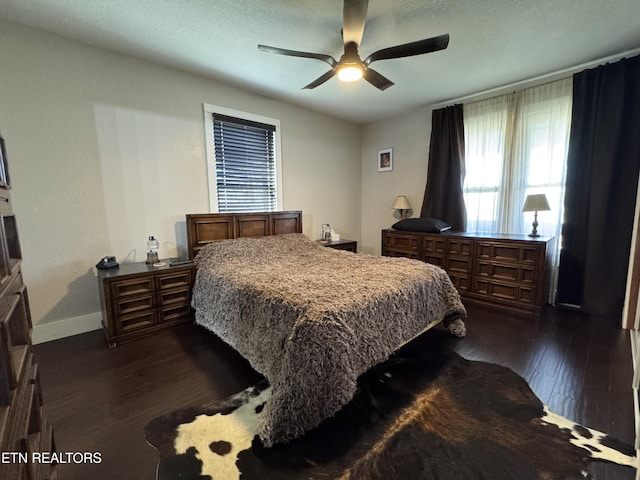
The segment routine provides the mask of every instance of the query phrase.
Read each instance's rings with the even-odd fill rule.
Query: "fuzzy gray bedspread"
[[[197,270],[192,303],[196,313],[196,322],[213,332],[244,356],[258,372],[264,374],[272,385],[273,393],[260,415],[259,436],[266,446],[296,438],[331,416],[352,399],[356,389],[356,378],[371,367],[383,361],[402,344],[413,338],[433,322],[466,318],[466,313],[458,294],[443,269],[415,260],[364,255],[323,247],[300,233],[256,238],[244,238],[211,243],[203,248],[195,259]]]

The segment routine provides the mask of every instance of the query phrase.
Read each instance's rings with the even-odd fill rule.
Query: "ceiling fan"
[[[343,11],[343,23],[342,34],[344,45],[344,53],[337,62],[332,56],[326,54],[312,53],[286,49],[259,44],[257,48],[261,51],[283,55],[315,59],[328,63],[332,67],[329,71],[307,85],[302,89],[312,89],[324,83],[336,75],[342,81],[353,81],[363,78],[371,84],[381,90],[385,90],[393,85],[393,82],[368,66],[376,61],[426,54],[447,48],[450,36],[446,34],[413,42],[382,49],[370,54],[364,61],[360,58],[358,50],[364,31],[368,5],[368,0],[344,0]]]

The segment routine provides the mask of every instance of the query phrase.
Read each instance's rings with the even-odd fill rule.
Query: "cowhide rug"
[[[631,479],[637,462],[634,449],[598,432],[575,424],[547,410],[522,378],[507,368],[483,362],[466,360],[450,350],[437,347],[427,350],[419,342],[405,347],[386,362],[370,370],[359,379],[359,389],[354,399],[337,414],[306,435],[290,443],[264,448],[256,435],[257,416],[271,390],[266,383],[243,391],[227,399],[200,407],[181,410],[154,420],[146,428],[147,441],[159,451],[158,480],[191,479],[355,479],[362,480],[423,479],[452,480],[485,479],[536,480],[593,478],[588,465],[593,462],[610,462],[628,466]]]

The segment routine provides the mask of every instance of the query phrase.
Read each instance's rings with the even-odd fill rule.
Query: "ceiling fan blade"
[[[338,63],[332,56],[324,54],[313,53],[291,50],[259,44],[258,48],[260,51],[282,55],[298,57],[315,59],[323,61],[327,63],[333,67]]]
[[[335,70],[330,70],[315,80],[304,87],[302,88],[305,89],[312,89],[324,83],[330,79],[335,75]]]
[[[368,7],[368,0],[344,0],[343,11],[343,26],[342,33],[344,44],[353,42],[359,45],[362,39],[364,31]]]
[[[379,50],[368,56],[364,62],[366,66],[376,61],[390,59],[419,55],[433,52],[447,48],[449,41],[449,34],[444,34],[439,36],[400,45]]]
[[[394,83],[376,71],[370,68],[368,68],[364,71],[363,78],[377,88],[383,91],[390,87],[394,85]]]

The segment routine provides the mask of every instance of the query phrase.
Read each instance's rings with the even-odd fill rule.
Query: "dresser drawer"
[[[535,269],[530,266],[514,264],[505,264],[481,261],[476,262],[476,275],[480,277],[485,277],[491,279],[520,283],[535,283]]]
[[[425,253],[434,253],[442,255],[445,253],[445,243],[446,245],[445,239],[441,238],[433,237],[424,237],[423,242],[423,250]]]
[[[187,317],[191,315],[191,308],[189,304],[178,304],[172,306],[164,307],[160,309],[160,317],[159,321],[162,323],[185,319]]]
[[[179,304],[182,305],[190,305],[190,288],[188,287],[181,288],[172,290],[161,290],[157,295],[158,303],[161,307]]]
[[[534,303],[535,299],[535,288],[532,286],[520,285],[504,282],[493,281],[480,278],[476,278],[474,283],[474,292],[498,299],[529,305]]]
[[[448,239],[447,244],[447,254],[450,256],[472,257],[473,242],[469,240],[461,239]]]
[[[424,236],[422,239],[422,261],[444,268],[445,266],[445,262],[446,242],[443,238],[433,235],[435,236]]]
[[[453,272],[447,272],[453,284],[457,290],[461,293],[470,292],[472,286],[471,277],[467,275],[461,274],[457,274]]]
[[[116,333],[119,334],[127,333],[133,331],[146,329],[147,328],[158,323],[158,320],[156,310],[145,310],[120,317],[118,322],[116,322]]]
[[[155,276],[156,280],[156,287],[158,291],[166,290],[181,287],[188,288],[192,282],[192,269],[182,269],[182,270],[175,272],[162,273]]]
[[[111,291],[112,295],[115,299],[147,294],[152,294],[154,291],[154,279],[153,275],[147,275],[125,280],[119,280],[111,283]]]
[[[449,257],[446,262],[446,271],[452,273],[470,275],[471,273],[471,258],[461,258]]]
[[[438,266],[442,268],[445,268],[445,262],[444,257],[443,255],[431,254],[424,254],[422,260],[425,262]]]
[[[400,257],[414,259],[419,259],[418,251],[410,251],[390,249],[384,249],[386,250],[382,253],[386,256],[393,257]],[[433,262],[428,262],[431,263]]]
[[[155,306],[155,296],[152,292],[151,294],[140,295],[135,297],[127,297],[114,300],[114,306],[115,312],[118,316],[127,315],[146,310],[152,310]]]
[[[539,249],[535,247],[531,247],[512,243],[486,242],[478,242],[477,249],[478,247],[477,259],[514,263],[525,263],[534,265],[538,263],[539,257]]]
[[[384,245],[387,249],[396,250],[411,252],[418,254],[420,245],[420,238],[412,235],[400,234],[386,235]]]

